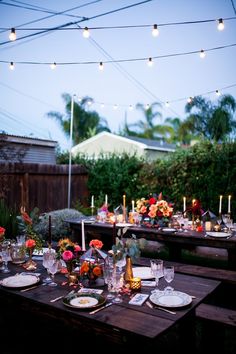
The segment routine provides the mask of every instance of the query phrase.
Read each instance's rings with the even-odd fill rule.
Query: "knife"
[[[107,303],[107,304],[97,309],[90,312],[88,313],[90,314],[94,314],[107,307],[111,306],[113,303]]]

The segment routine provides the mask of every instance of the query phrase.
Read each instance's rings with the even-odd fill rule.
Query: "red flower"
[[[0,227],[0,236],[3,236],[4,235],[6,230],[4,229],[6,228]]]
[[[33,248],[37,245],[36,244],[35,240],[31,239],[27,239],[29,240],[26,240],[25,244],[26,248]]]
[[[91,240],[89,244],[89,247],[93,247],[99,249],[100,249],[104,246],[103,245],[102,241],[101,241],[97,239],[93,239],[95,240]]]

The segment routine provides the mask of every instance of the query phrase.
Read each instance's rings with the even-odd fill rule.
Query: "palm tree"
[[[191,131],[188,126],[181,119],[177,117],[171,118],[172,117],[167,117],[163,123],[169,127],[169,136],[166,137],[166,141],[170,143],[172,143],[189,144],[190,142],[193,138],[194,137]]]
[[[94,101],[89,97],[87,96],[81,99],[80,103],[74,102],[73,127],[73,135],[72,137],[74,145],[102,131],[106,131],[110,132],[107,121],[99,116],[97,112],[93,111],[87,111],[86,109],[89,103]],[[47,113],[47,117],[55,119],[60,125],[65,134],[69,137],[70,133],[71,111],[71,103],[72,97],[67,93],[63,93],[62,97],[65,103],[65,116],[59,112],[52,111]]]
[[[236,109],[236,102],[234,98],[230,95],[224,95],[218,100],[218,104],[214,104],[210,101],[200,96],[193,98],[191,102],[186,104],[185,111],[190,114],[183,123],[189,131],[205,138],[216,141],[222,141],[229,137],[230,133],[234,133],[236,129],[236,122],[234,119],[234,113]]]

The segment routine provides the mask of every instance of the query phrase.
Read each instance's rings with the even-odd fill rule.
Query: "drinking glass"
[[[164,266],[164,278],[165,280],[168,284],[172,282],[174,278],[174,266],[169,265],[167,266],[168,265]],[[174,288],[170,287],[172,286],[169,286],[165,287],[164,291],[167,293],[173,292]]]
[[[54,281],[55,275],[57,272],[59,268],[59,261],[54,258],[54,260],[50,260],[49,263],[49,268],[48,268],[51,275],[51,277],[52,281],[47,285],[51,286],[55,286],[53,287],[57,286],[57,283]]]
[[[154,291],[158,290],[159,278],[163,276],[163,260],[159,259],[151,259],[150,262],[151,268],[151,272],[152,274],[155,278],[156,287]]]
[[[113,303],[119,303],[123,302],[123,301],[120,294],[119,293],[120,289],[122,286],[123,281],[122,279],[122,275],[123,273],[115,267],[113,272],[112,279],[112,285],[116,294],[115,298],[113,299],[112,300]]]
[[[6,241],[5,240],[2,244],[2,250],[1,254],[3,263],[3,268],[1,269],[3,273],[9,273],[10,271],[8,267],[8,262],[10,255],[9,243]]]
[[[115,290],[114,291],[112,279],[113,279],[113,273],[114,269],[110,264],[106,264],[104,268],[104,281],[108,288],[108,292],[107,299],[113,299],[115,297],[114,294],[112,294]]]
[[[117,267],[118,267],[120,272],[121,272],[123,267],[124,267],[126,263],[126,258],[124,254],[121,259],[116,262]]]
[[[49,250],[43,253],[43,266],[46,268],[47,272],[47,276],[43,281],[44,284],[48,284],[52,282],[52,280],[50,276],[49,266],[50,256],[53,252],[52,250]]]

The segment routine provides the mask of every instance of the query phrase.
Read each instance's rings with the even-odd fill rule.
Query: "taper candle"
[[[81,236],[82,242],[82,251],[85,251],[86,250],[85,245],[85,235],[84,224],[84,220],[82,220],[81,223],[81,234],[82,238]]]
[[[183,197],[183,212],[187,211],[186,210],[186,197]]]
[[[123,195],[123,206],[125,210],[126,207],[126,195]]]
[[[108,203],[108,197],[106,193],[105,198],[105,205],[109,204]]]
[[[91,208],[94,208],[94,195],[92,195],[91,200]]]
[[[49,220],[48,235],[48,242],[50,248],[52,242],[51,227],[51,215],[49,215]]]
[[[219,214],[221,214],[222,210],[222,200],[223,196],[221,195],[220,194],[219,208]]]
[[[134,200],[132,200],[132,211],[134,214]]]
[[[228,213],[232,212],[231,211],[231,195],[229,195],[228,198]]]

